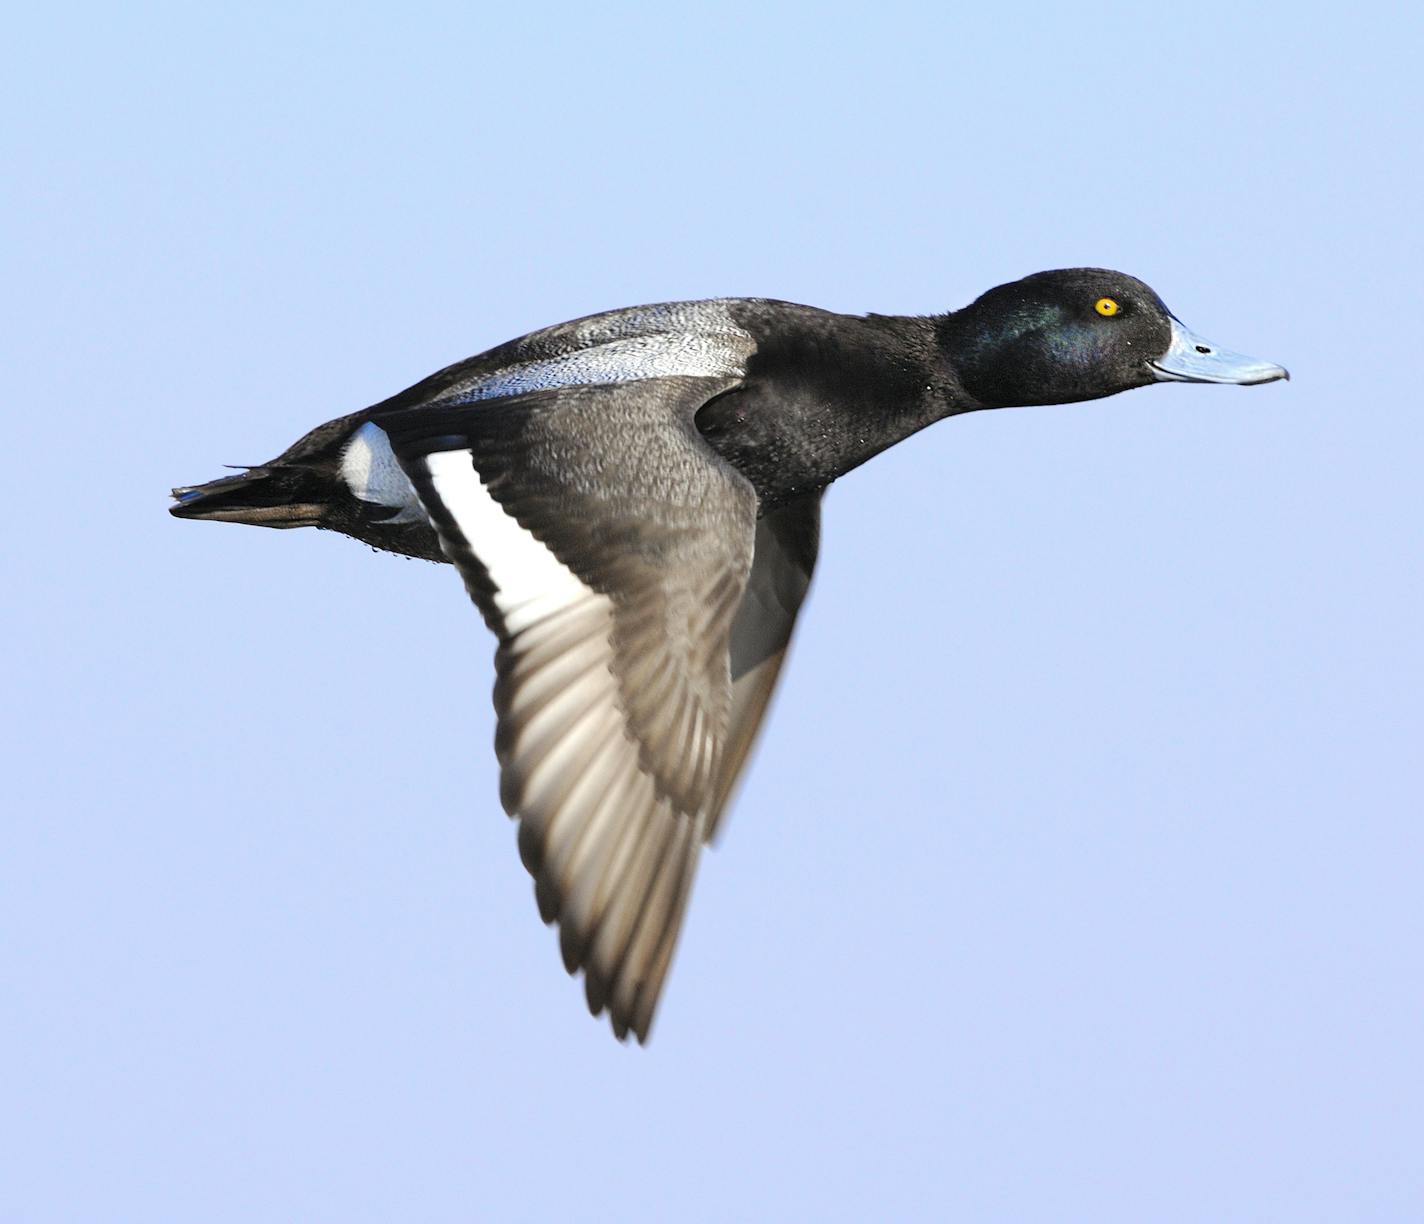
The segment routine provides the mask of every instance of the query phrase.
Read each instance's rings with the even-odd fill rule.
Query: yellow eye
[[[1095,310],[1101,315],[1105,317],[1112,317],[1119,313],[1120,309],[1118,302],[1110,298],[1105,297],[1097,300],[1095,304]]]

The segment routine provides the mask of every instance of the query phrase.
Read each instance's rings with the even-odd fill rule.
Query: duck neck
[[[933,318],[894,316],[849,317],[809,311],[802,317],[782,309],[775,329],[762,334],[742,388],[708,404],[698,413],[697,426],[709,443],[755,485],[765,511],[821,489],[878,454],[941,418],[982,406],[966,394],[948,364],[941,359]]]

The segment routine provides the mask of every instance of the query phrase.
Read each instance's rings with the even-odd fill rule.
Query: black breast
[[[936,385],[932,356],[933,334],[929,320],[883,316],[853,317],[780,302],[751,301],[734,304],[732,316],[757,342],[742,386],[709,402],[697,413],[697,427],[710,444],[752,482],[766,510],[825,487],[834,479],[950,411],[944,387]]]

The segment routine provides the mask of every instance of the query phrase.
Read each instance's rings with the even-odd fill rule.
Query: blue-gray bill
[[[1191,332],[1173,316],[1171,322],[1171,341],[1165,355],[1150,363],[1159,380],[1249,385],[1290,378],[1289,372],[1284,367],[1217,347]]]

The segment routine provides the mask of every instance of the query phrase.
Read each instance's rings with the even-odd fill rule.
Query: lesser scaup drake
[[[645,1039],[670,961],[701,846],[712,834],[750,749],[779,672],[818,552],[820,494],[835,478],[938,419],[978,409],[1089,400],[1163,380],[1251,384],[1289,377],[1284,368],[1218,349],[1188,331],[1144,282],[1106,269],[1042,272],[991,290],[965,308],[939,317],[849,316],[763,298],[678,302],[613,311],[544,329],[442,370],[384,402],[318,427],[269,464],[174,493],[177,517],[335,530],[385,550],[453,563],[497,640],[495,698],[502,804],[519,822],[519,845],[545,922],[559,922],[565,967],[584,971],[590,1010],[608,1010],[615,1033]]]

